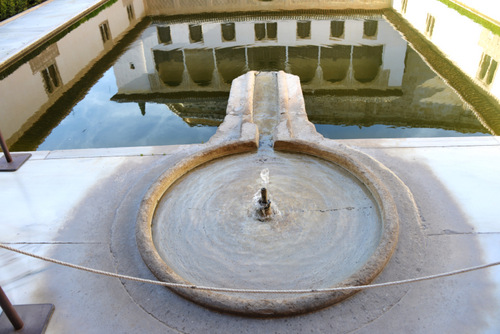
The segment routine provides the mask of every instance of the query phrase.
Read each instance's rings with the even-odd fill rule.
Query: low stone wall
[[[325,10],[341,10],[352,9],[375,10],[383,9],[392,7],[392,0],[332,0],[328,1],[314,0],[216,0],[146,0],[147,8],[147,14],[155,16],[160,15],[176,15],[210,13],[225,13],[247,11],[247,12],[258,11],[280,11],[320,9]]]

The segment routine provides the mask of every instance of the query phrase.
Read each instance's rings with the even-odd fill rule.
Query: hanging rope
[[[257,293],[280,294],[295,294],[318,293],[329,293],[343,291],[361,290],[399,285],[413,283],[447,277],[484,269],[495,266],[500,265],[500,262],[495,262],[488,264],[471,267],[439,274],[403,280],[358,286],[348,286],[331,288],[311,289],[288,290],[246,289],[222,288],[201,286],[188,284],[173,283],[146,279],[99,270],[78,265],[42,256],[32,253],[20,250],[0,243],[0,248],[45,261],[79,270],[101,275],[138,282],[164,286],[171,288],[179,288],[203,290],[216,292],[239,293]]]

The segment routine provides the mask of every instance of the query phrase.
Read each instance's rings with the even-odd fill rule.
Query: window
[[[383,47],[382,45],[375,46],[361,45],[359,46],[353,46],[352,57],[352,61],[353,75],[355,80],[361,83],[367,83],[371,82],[376,79],[380,71],[382,65]]]
[[[435,23],[435,17],[429,14],[427,14],[426,27],[426,29],[425,33],[428,37],[432,37],[434,27]]]
[[[297,39],[309,39],[311,36],[311,21],[298,21],[297,24]]]
[[[277,22],[269,22],[267,23],[266,24],[267,38],[273,40],[275,40],[277,37]]]
[[[497,61],[493,60],[492,60],[488,71],[488,75],[486,77],[486,84],[489,85],[493,82],[494,75],[495,75],[498,63]]]
[[[255,23],[254,27],[255,35],[255,39],[259,41],[262,40],[276,40],[277,36],[277,22],[268,22],[264,23]]]
[[[171,32],[170,26],[157,26],[157,32],[160,43],[166,44],[170,44],[172,43]]]
[[[486,54],[483,54],[479,65],[479,69],[477,74],[477,78],[487,85],[490,85],[493,81],[498,65],[497,61],[491,58],[492,57]]]
[[[365,20],[363,23],[363,38],[368,39],[372,39],[376,38],[378,29],[378,21],[372,20]]]
[[[335,38],[342,38],[344,34],[345,24],[345,22],[343,21],[338,21],[334,20],[336,21],[331,21],[330,28],[330,37]]]
[[[266,37],[266,27],[265,23],[255,23],[254,25],[255,39],[261,41],[259,40],[264,40]]]
[[[103,43],[105,44],[109,41],[111,40],[111,35],[108,21],[106,21],[99,25],[99,27]]]
[[[203,39],[202,26],[197,24],[193,24],[189,25],[189,34],[191,43],[203,42]]]
[[[55,63],[50,65],[46,68],[41,71],[42,76],[47,93],[51,94],[52,93],[59,87],[61,86],[61,81],[59,72],[56,64]]]
[[[221,25],[222,41],[225,42],[231,41],[235,41],[235,23],[222,23]]]
[[[401,11],[404,15],[405,14],[407,10],[408,0],[403,0],[402,3]]]
[[[133,21],[135,19],[135,15],[134,11],[133,4],[129,4],[128,6],[127,4],[126,10],[127,8],[127,13],[129,21]]]

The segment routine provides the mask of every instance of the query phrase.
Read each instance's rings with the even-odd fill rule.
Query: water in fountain
[[[257,153],[232,156],[211,162],[193,170],[174,184],[158,204],[152,224],[153,240],[158,252],[168,267],[184,279],[199,285],[235,288],[288,289],[325,288],[340,283],[364,265],[380,243],[382,223],[378,207],[366,186],[350,173],[331,162],[305,155],[275,152],[272,148],[272,132],[279,120],[276,73],[259,73],[256,79],[253,101],[253,121],[260,129],[260,147]],[[262,214],[263,207],[262,188],[266,188],[268,199],[272,202],[269,214]],[[249,299],[261,297],[257,295],[247,295]]]
[[[160,202],[153,221],[153,237],[159,253],[168,266],[185,279],[196,284],[222,287],[249,288],[296,289],[329,287],[349,277],[365,263],[378,245],[381,225],[377,206],[365,186],[349,173],[332,163],[311,157],[294,154],[277,153],[273,156],[264,158],[258,154],[239,155],[212,162],[194,170],[176,183]],[[256,215],[255,200],[263,184],[260,172],[269,170],[269,187],[274,212],[272,219],[260,220]]]

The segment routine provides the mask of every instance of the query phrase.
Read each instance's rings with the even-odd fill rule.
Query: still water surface
[[[26,150],[43,150],[204,143],[213,135],[224,117],[231,80],[250,70],[282,70],[300,76],[308,115],[320,134],[334,139],[467,136],[474,135],[489,135],[474,112],[421,58],[389,23],[379,16],[364,18],[344,17],[316,18],[307,17],[286,20],[246,19],[235,22],[227,21],[208,22],[195,24],[163,21],[154,21],[102,75],[81,100],[74,100],[72,109],[48,134],[46,129],[38,136],[35,130],[14,144],[14,148]]]
[[[190,125],[169,109],[168,105],[153,103],[118,103],[108,99],[117,91],[116,80],[113,72],[110,68],[87,94],[85,98],[76,105],[72,110],[39,146],[37,150],[92,148],[163,145],[168,144],[180,144],[201,143],[208,140],[216,131],[217,126]]]

